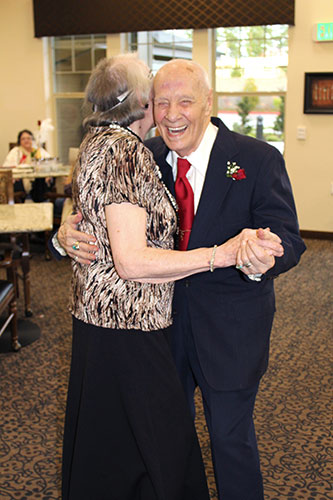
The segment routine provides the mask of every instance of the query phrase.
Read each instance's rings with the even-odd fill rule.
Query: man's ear
[[[211,88],[208,93],[207,100],[207,113],[210,117],[212,111],[213,105],[213,91]]]

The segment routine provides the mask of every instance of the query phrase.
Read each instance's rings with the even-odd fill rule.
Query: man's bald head
[[[154,108],[156,124],[162,137],[169,148],[176,151],[181,156],[187,156],[199,146],[210,120],[212,105],[212,92],[210,88],[207,73],[200,65],[192,61],[178,59],[167,62],[157,73],[154,80]]]

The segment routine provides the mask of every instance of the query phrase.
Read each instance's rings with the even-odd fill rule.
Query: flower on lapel
[[[227,167],[226,176],[232,178],[233,181],[246,179],[246,174],[244,169],[237,165],[237,163],[228,161],[227,163]]]

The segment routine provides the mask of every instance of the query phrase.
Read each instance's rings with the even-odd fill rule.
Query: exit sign
[[[317,23],[314,27],[313,37],[315,41],[320,42],[322,42],[333,41],[333,22],[329,23]]]

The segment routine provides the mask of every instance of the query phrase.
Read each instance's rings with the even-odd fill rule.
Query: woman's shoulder
[[[17,161],[17,157],[20,149],[19,146],[14,146],[8,153],[4,161],[3,166],[12,166],[13,164],[13,162],[14,160],[16,165]]]
[[[111,124],[107,126],[95,126],[97,127],[90,126],[84,139],[87,145],[93,146],[97,144],[108,146],[117,145],[120,147],[131,147],[137,143],[140,140],[128,130],[116,124]]]
[[[105,133],[105,139],[113,150],[117,149],[118,154],[122,152],[130,156],[135,155],[137,159],[140,157],[144,158],[147,157],[152,158],[151,151],[147,148],[143,142],[135,133],[128,129],[121,127],[115,127],[106,132]]]
[[[20,147],[18,146],[14,146],[9,152],[7,156],[11,155],[9,154],[17,153],[20,149]]]

